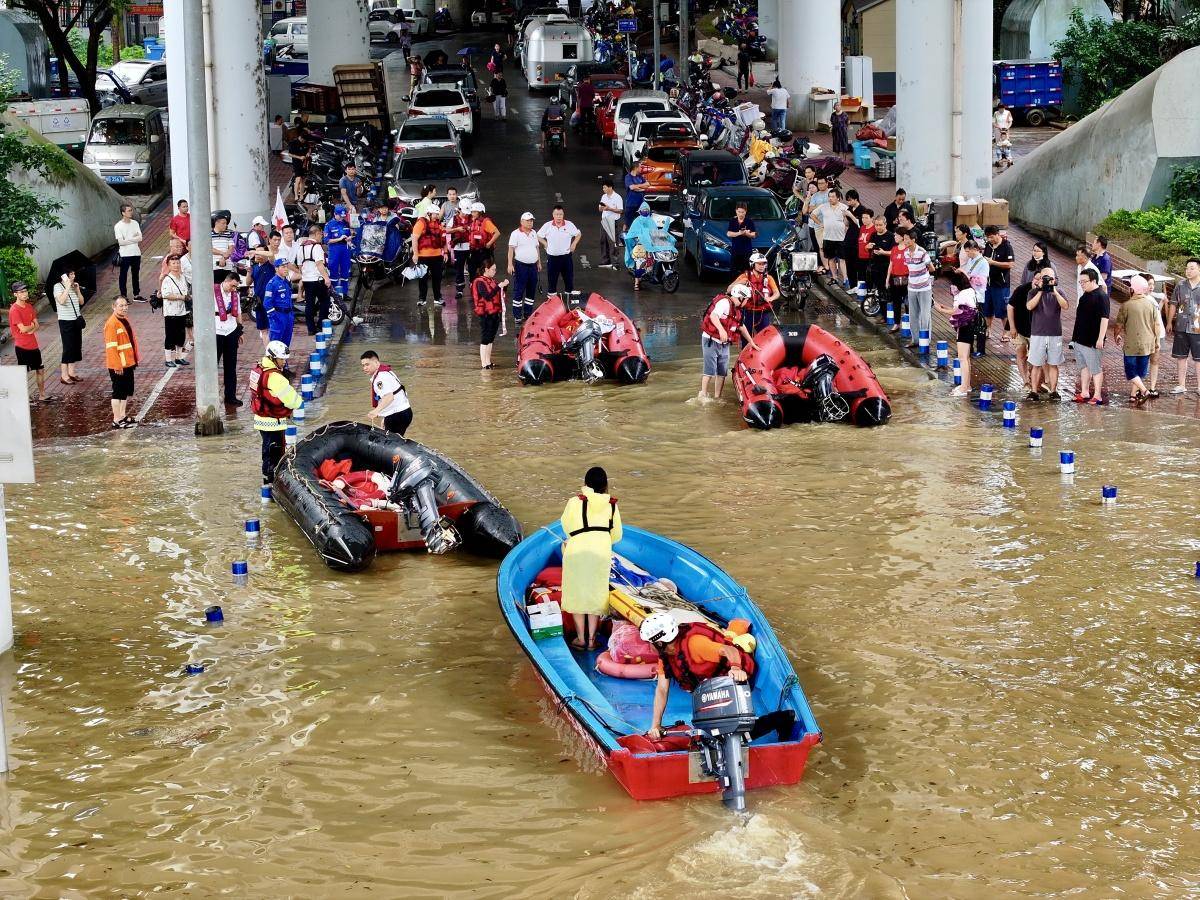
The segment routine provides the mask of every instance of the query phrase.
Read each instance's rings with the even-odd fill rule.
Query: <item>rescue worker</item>
[[[751,295],[743,308],[743,319],[750,334],[755,335],[769,325],[773,310],[773,304],[781,295],[775,279],[767,273],[768,257],[756,251],[750,258],[750,269],[736,278],[734,284],[743,283],[751,288]]]
[[[471,208],[471,217],[468,226],[468,242],[469,248],[468,273],[472,283],[483,270],[485,260],[493,257],[495,245],[500,235],[498,228],[487,214],[483,202],[474,202]]]
[[[368,414],[368,419],[379,420],[378,425],[386,431],[404,436],[413,419],[411,405],[405,388],[390,365],[381,363],[377,353],[369,349],[360,355],[361,370],[370,378],[372,407]]]
[[[346,221],[347,209],[344,205],[339,204],[334,207],[334,217],[324,227],[323,236],[327,251],[327,261],[331,284],[332,293],[344,301],[349,293],[349,280],[351,272],[351,242],[354,235]]]
[[[645,617],[639,628],[640,638],[656,647],[660,655],[651,726],[646,735],[653,741],[662,738],[662,721],[667,705],[670,683],[672,679],[690,694],[706,679],[728,674],[735,682],[744,683],[754,674],[755,664],[751,653],[735,644],[734,639],[713,625],[701,622],[691,622],[680,625],[670,612],[655,612]]]
[[[268,239],[267,247],[254,250],[251,277],[255,301],[254,310],[256,328],[262,342],[264,349],[269,341],[269,322],[265,302],[265,294],[267,286],[275,276],[275,260],[279,255],[281,236],[278,231],[272,231]]]
[[[702,336],[703,374],[698,399],[702,403],[708,399],[710,383],[718,378],[713,399],[720,399],[728,372],[731,342],[739,333],[750,346],[756,346],[750,333],[742,322],[742,308],[752,294],[749,284],[735,282],[726,294],[720,294],[713,300],[705,314],[701,324]]]
[[[585,473],[583,492],[569,499],[560,520],[566,537],[562,554],[562,612],[572,614],[575,627],[574,649],[596,650],[596,631],[600,618],[607,609],[613,545],[622,539],[622,524],[616,498],[609,496],[607,474],[602,467],[592,467]]]
[[[439,205],[433,204],[427,208],[425,215],[414,223],[412,234],[413,254],[416,264],[425,267],[425,274],[421,276],[418,283],[419,289],[418,307],[426,305],[431,283],[434,303],[441,308],[444,304],[441,294],[441,285],[445,262],[448,255],[447,236],[441,221],[441,209]]]
[[[294,325],[293,295],[289,277],[290,262],[281,256],[274,261],[276,274],[268,281],[264,292],[263,307],[267,314],[268,326],[268,343],[278,342],[285,346],[290,346]]]
[[[106,366],[109,372],[112,387],[111,400],[113,418],[112,429],[123,429],[136,427],[137,423],[127,412],[128,401],[134,392],[135,370],[140,360],[137,342],[133,327],[128,319],[129,302],[125,297],[119,296],[113,302],[112,313],[104,325],[105,354]]]
[[[498,283],[495,279],[497,266],[495,260],[489,257],[483,261],[480,275],[473,280],[471,287],[473,307],[480,324],[480,353],[481,369],[493,369],[492,358],[493,343],[502,322],[503,310],[503,289],[510,283],[507,279]]]
[[[273,339],[267,346],[265,355],[252,371],[250,382],[251,409],[254,414],[254,428],[260,432],[262,443],[262,475],[264,484],[270,484],[277,466],[285,451],[285,430],[294,410],[301,405],[302,399],[282,372],[289,355],[288,345]]]

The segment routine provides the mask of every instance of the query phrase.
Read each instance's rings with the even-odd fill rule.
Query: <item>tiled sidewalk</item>
[[[97,266],[97,292],[83,311],[87,324],[83,337],[83,360],[76,366],[83,383],[64,386],[57,377],[62,345],[53,311],[41,311],[39,337],[46,373],[48,403],[34,405],[30,410],[35,439],[59,438],[109,431],[112,419],[109,401],[111,385],[105,364],[103,329],[118,291],[118,271],[103,262]],[[166,369],[162,350],[163,324],[161,313],[150,308],[149,304],[132,303],[129,315],[139,346],[141,361],[136,374],[137,387],[129,412],[146,424],[193,419],[195,407],[195,383],[193,367]],[[142,219],[142,295],[148,297],[158,284],[161,261],[169,246],[168,224],[173,211],[168,200]],[[261,356],[261,345],[252,317],[244,321],[245,333],[238,360],[239,374],[238,396],[247,404],[239,410],[226,410],[226,419],[252,421],[248,406],[246,374]],[[276,185],[286,188],[291,176],[289,167],[271,156],[270,195],[273,199]],[[292,348],[297,357],[307,358],[314,345],[299,321]],[[1,357],[5,364],[13,364],[15,355],[9,344]],[[29,380],[31,397],[37,396],[33,376]],[[145,406],[153,393],[153,402],[148,410]]]

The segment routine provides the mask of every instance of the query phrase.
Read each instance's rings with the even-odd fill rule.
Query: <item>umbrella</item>
[[[460,57],[471,56],[469,55],[483,53],[482,49],[476,46],[465,46],[456,53]]]

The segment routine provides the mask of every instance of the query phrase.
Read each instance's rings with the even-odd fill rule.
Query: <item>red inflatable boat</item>
[[[618,308],[596,292],[584,299],[580,292],[570,294],[552,294],[530,314],[521,331],[519,342],[517,372],[522,383],[530,386],[580,377],[590,384],[611,377],[623,385],[644,382],[651,369],[636,325]]]
[[[862,427],[881,425],[889,421],[891,410],[887,396],[871,369],[858,353],[826,331],[815,325],[783,325],[768,327],[755,336],[756,349],[748,346],[741,351],[732,375],[742,404],[743,418],[750,426],[766,429],[797,422],[850,420]]]

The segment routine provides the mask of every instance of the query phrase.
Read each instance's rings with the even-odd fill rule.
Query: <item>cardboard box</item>
[[[561,610],[558,604],[552,601],[544,601],[544,602],[528,605],[527,609],[530,631],[535,641],[553,637],[561,637],[563,633],[563,623]]]
[[[1002,227],[1007,227],[1009,223],[1009,216],[1008,201],[1004,199],[993,199],[983,201],[979,224],[984,227],[991,225]]]
[[[895,136],[886,138],[887,144],[886,149],[893,152],[897,150],[897,140]]]
[[[981,205],[977,202],[956,202],[954,205],[954,217],[953,221],[955,226],[962,224],[972,226],[979,225],[980,209]]]

